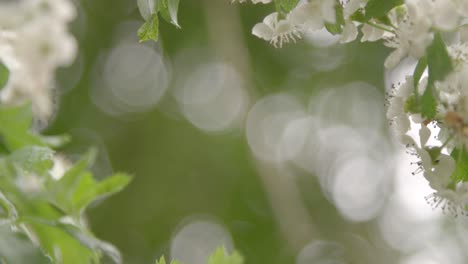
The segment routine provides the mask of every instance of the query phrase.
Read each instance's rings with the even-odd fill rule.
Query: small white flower
[[[370,41],[371,42],[376,41],[380,39],[384,36],[385,32],[384,30],[376,28],[376,27],[368,25],[369,24],[364,24],[361,29],[361,31],[363,34],[361,41],[362,42]]]
[[[386,115],[387,119],[390,120],[391,126],[399,137],[407,133],[410,128],[410,119],[408,113],[404,113],[404,107],[407,100],[410,96],[413,90],[413,84],[411,76],[407,76],[405,83],[395,86],[388,98],[388,107]]]
[[[291,41],[295,42],[297,38],[301,38],[300,30],[287,19],[278,20],[278,13],[276,12],[269,15],[264,19],[262,23],[256,24],[252,30],[252,34],[267,41],[268,41],[276,47],[282,47],[283,43]]]
[[[468,182],[463,182],[456,186],[455,190],[448,188],[437,190],[432,194],[426,197],[426,201],[434,208],[441,208],[444,213],[449,213],[455,216],[462,215],[468,215],[467,209],[468,199]]]
[[[358,32],[357,27],[353,21],[348,21],[346,20],[344,25],[343,30],[341,34],[340,42],[343,43],[347,43],[351,42],[355,40],[358,34]]]
[[[291,23],[299,27],[304,31],[313,30],[318,30],[323,28],[326,23],[334,23],[336,19],[335,14],[335,4],[334,0],[317,0],[302,4],[301,4],[294,8],[288,16]]]

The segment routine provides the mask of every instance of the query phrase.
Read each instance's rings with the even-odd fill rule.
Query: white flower
[[[345,24],[342,31],[340,41],[342,43],[347,43],[351,42],[355,40],[358,34],[358,32],[357,27],[353,21],[351,21],[345,20]]]
[[[426,197],[426,201],[434,208],[440,207],[444,212],[449,213],[455,216],[462,215],[468,215],[466,208],[468,201],[468,182],[463,182],[456,186],[455,190],[448,188],[437,190],[432,194]]]
[[[407,76],[405,83],[395,86],[388,99],[388,107],[386,115],[388,120],[390,121],[392,127],[396,133],[398,137],[400,137],[405,134],[410,128],[410,122],[409,115],[404,112],[404,107],[407,100],[410,96],[413,90],[413,84],[411,76]]]
[[[376,41],[380,39],[384,36],[385,32],[384,30],[376,28],[376,27],[368,25],[369,24],[364,24],[361,29],[361,31],[363,34],[362,39],[361,37],[361,42],[372,41],[370,42]]]
[[[0,33],[0,60],[8,67],[10,74],[7,84],[0,92],[0,101],[4,104],[13,105],[31,101],[35,118],[39,121],[46,120],[52,113],[54,108],[51,96],[54,85],[54,75],[57,67],[70,65],[76,56],[77,46],[76,41],[67,29],[67,23],[75,17],[76,13],[73,3],[69,0],[26,0],[12,3],[0,3],[0,14],[12,17],[2,11],[6,11],[14,13],[15,20],[0,19],[0,28],[8,28]]]
[[[431,27],[430,21],[423,17],[413,17],[409,16],[402,21],[394,31],[394,34],[388,36],[384,36],[385,40],[385,45],[395,49],[387,58],[384,63],[385,67],[390,69],[394,67],[404,58],[409,55],[415,58],[419,58],[425,55],[426,48],[429,46],[433,38],[433,33],[430,31]]]
[[[316,0],[303,4],[299,5],[292,10],[289,16],[290,22],[300,28],[304,31],[311,30],[318,30],[323,28],[325,23],[334,23],[336,19],[335,10],[335,0]]]
[[[287,19],[278,20],[278,13],[276,12],[269,15],[264,19],[262,23],[256,24],[252,30],[252,34],[267,41],[268,41],[276,47],[282,47],[283,43],[286,43],[290,41],[296,41],[296,38],[301,38],[300,30]]]

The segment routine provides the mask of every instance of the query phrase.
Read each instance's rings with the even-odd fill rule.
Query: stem
[[[455,134],[451,134],[449,137],[443,144],[440,148],[441,149],[445,147],[453,137],[454,135]]]
[[[367,24],[378,29],[383,30],[387,32],[394,33],[393,31],[389,29],[374,23],[368,21],[364,23]]]

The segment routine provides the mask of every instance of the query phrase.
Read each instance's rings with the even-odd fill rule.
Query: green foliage
[[[159,28],[159,20],[158,15],[159,14],[155,13],[151,15],[150,19],[143,24],[139,29],[138,32],[138,36],[140,40],[140,42],[143,42],[148,40],[152,40],[156,42],[158,40]]]
[[[209,257],[207,261],[207,264],[243,264],[244,262],[243,258],[240,254],[235,251],[231,254],[228,253],[224,246],[221,246],[216,249]],[[165,258],[163,257],[162,257],[158,260],[156,260],[156,264],[166,264]],[[170,264],[180,264],[178,263],[180,262],[172,260]],[[184,263],[179,263],[182,264]]]
[[[417,98],[418,95],[417,88],[422,75],[427,67],[427,57],[424,57],[419,60],[417,65],[414,71],[413,78],[414,78],[413,80],[414,94]]]
[[[424,93],[421,99],[421,112],[422,116],[431,119],[435,117],[436,113],[436,109],[437,105],[434,93],[434,85],[435,81],[443,80],[447,74],[453,70],[452,62],[449,55],[445,45],[440,34],[436,33],[433,40],[432,44],[428,47],[427,52],[428,81],[428,83]],[[424,69],[425,60],[423,58],[419,63],[415,71],[415,83],[416,81],[416,76],[419,79]]]
[[[178,13],[179,0],[139,0],[138,4],[140,12],[146,21],[138,30],[138,36],[141,42],[149,40],[157,41],[159,37],[159,14],[165,20],[170,23],[174,24],[175,26],[180,28],[178,21],[177,13]]]
[[[427,86],[420,100],[421,113],[423,117],[426,117],[430,119],[434,118],[436,114],[437,103],[433,93],[433,90],[431,86]]]
[[[116,263],[121,263],[120,254],[113,246],[97,239],[88,229],[85,223],[83,214],[86,208],[94,201],[115,193],[123,189],[130,181],[130,177],[124,174],[116,174],[99,182],[95,181],[92,174],[88,169],[94,159],[95,151],[92,151],[78,162],[58,180],[53,179],[49,172],[54,164],[53,157],[55,152],[49,147],[46,139],[30,131],[32,116],[30,104],[12,108],[0,107],[0,136],[5,146],[4,151],[0,155],[0,222],[9,226],[16,231],[9,235],[13,241],[17,241],[16,237],[34,237],[36,242],[29,242],[33,252],[39,252],[39,248],[52,263],[84,264],[89,263],[99,263],[101,258],[105,254]],[[28,263],[42,263],[39,258]]]
[[[1,89],[7,84],[9,77],[9,70],[4,64],[0,62],[0,89]]]
[[[455,148],[451,153],[452,158],[456,161],[456,166],[454,172],[452,173],[451,178],[454,182],[467,181],[468,181],[468,154],[466,150],[465,149],[461,149]]]
[[[427,48],[428,64],[429,77],[428,84],[429,86],[433,85],[435,81],[443,80],[447,74],[451,72],[453,68],[452,62],[447,50],[446,46],[440,34],[441,33],[436,33],[433,41],[431,45]]]
[[[296,7],[299,2],[299,0],[276,0],[274,1],[276,9],[279,14],[286,14]]]
[[[40,136],[30,131],[30,125],[32,124],[33,118],[30,104],[26,104],[21,106],[13,107],[0,106],[0,133],[2,137],[3,142],[1,142],[7,150],[12,151],[19,149],[23,147],[34,145],[41,146],[47,146],[47,145]]]
[[[366,21],[372,18],[378,18],[386,16],[387,13],[392,9],[404,3],[404,0],[369,0],[365,8],[365,13],[364,18]]]
[[[326,22],[325,27],[331,34],[335,34],[334,35],[342,33],[342,26],[344,26],[345,22],[343,12],[343,7],[340,5],[336,5],[335,8],[336,23],[327,23]]]
[[[219,247],[208,259],[207,264],[241,264],[243,263],[243,259],[241,255],[239,253],[235,252],[233,252],[230,256],[224,247]]]
[[[178,19],[177,14],[178,12],[179,0],[161,0],[161,4],[159,6],[159,10],[161,17],[167,21],[167,22],[171,23],[180,29],[180,25],[178,23]]]
[[[166,264],[166,262],[164,257],[162,257],[158,260],[160,261],[156,260],[156,264]],[[169,263],[172,264],[178,264],[180,263],[176,260],[173,260]]]

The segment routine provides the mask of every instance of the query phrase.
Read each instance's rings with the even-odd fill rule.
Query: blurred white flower
[[[13,3],[0,3],[0,10],[6,10],[16,15],[12,16],[0,11],[2,15],[16,19],[0,19],[0,29],[5,28],[0,35],[0,61],[6,65],[10,72],[10,76],[6,85],[0,93],[0,100],[5,104],[14,105],[31,101],[35,118],[39,120],[45,120],[49,118],[53,111],[52,89],[54,88],[54,74],[58,67],[70,65],[76,56],[77,48],[76,42],[72,35],[68,32],[67,23],[77,15],[73,3],[69,0],[25,0]]]

